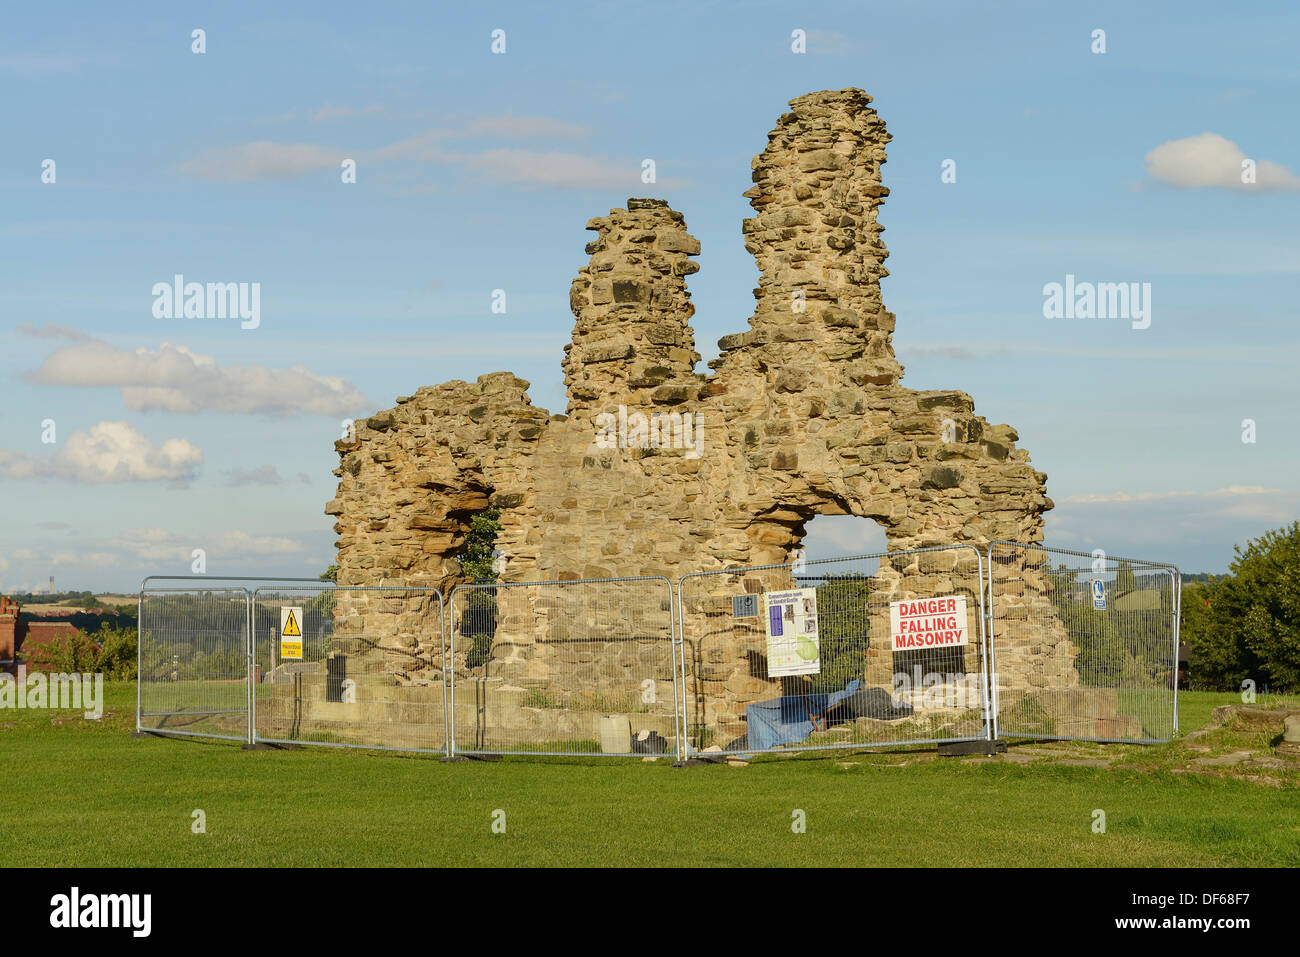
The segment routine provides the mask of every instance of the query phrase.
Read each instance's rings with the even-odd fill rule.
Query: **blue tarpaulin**
[[[747,747],[743,750],[763,750],[783,744],[802,743],[817,728],[812,717],[821,715],[859,689],[862,680],[853,680],[842,690],[830,693],[787,695],[747,706]]]

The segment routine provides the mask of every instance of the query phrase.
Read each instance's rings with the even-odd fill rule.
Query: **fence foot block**
[[[982,740],[940,743],[937,747],[940,756],[959,756],[975,754],[989,755],[1007,752],[1007,743],[1003,738],[995,741]]]
[[[676,761],[671,764],[672,768],[687,768],[714,765],[722,763],[724,759],[720,758],[705,758],[694,757],[681,761]]]
[[[492,762],[501,761],[503,756],[500,754],[484,753],[482,754],[459,754],[448,756],[443,756],[438,759],[440,763],[457,763],[469,761],[477,761]]]

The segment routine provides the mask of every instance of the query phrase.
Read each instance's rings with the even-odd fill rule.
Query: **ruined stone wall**
[[[742,233],[762,272],[748,329],[725,337],[707,375],[697,371],[686,277],[698,270],[699,243],[688,234],[683,216],[658,199],[635,199],[586,225],[597,234],[569,294],[576,325],[563,361],[569,403],[563,416],[532,407],[525,382],[505,371],[422,389],[357,425],[355,440],[337,442],[340,486],[325,511],[337,518],[339,584],[433,584],[447,591],[459,581],[456,560],[472,515],[490,503],[503,506],[499,546],[507,556],[507,582],[654,575],[789,561],[814,514],[853,514],[882,524],[892,549],[1005,540],[1041,541],[1046,477],[1033,468],[1012,427],[986,423],[964,391],[907,389],[890,341],[896,317],[884,308],[880,287],[887,253],[876,216],[888,191],[880,181],[889,135],[864,91],[850,89],[809,94],[793,100],[753,163],[752,216]],[[669,447],[607,447],[611,416],[619,432],[620,405],[629,417],[672,416],[693,428]],[[726,695],[732,712],[772,692],[738,644],[715,667],[722,690],[728,676],[760,679]],[[1074,652],[1066,641],[1016,663],[1018,682],[1037,669],[1068,670]],[[898,594],[908,592],[904,570],[898,568]]]

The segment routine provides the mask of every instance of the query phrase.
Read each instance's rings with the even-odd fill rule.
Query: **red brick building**
[[[81,631],[69,621],[52,616],[38,616],[22,612],[20,604],[9,598],[0,595],[0,671],[14,673],[18,663],[29,657],[36,648],[67,635],[77,634]]]

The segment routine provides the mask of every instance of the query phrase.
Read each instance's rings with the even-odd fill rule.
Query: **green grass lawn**
[[[185,739],[134,739],[134,683],[106,685],[105,718],[95,723],[68,712],[0,711],[0,752],[4,758],[5,809],[0,818],[0,864],[14,866],[686,865],[821,866],[922,865],[1131,866],[1300,865],[1300,790],[1292,773],[1276,787],[1238,778],[1172,773],[1164,768],[1177,743],[1149,751],[1130,747],[1136,766],[1107,768],[1009,764],[933,756],[933,751],[770,758],[742,767],[722,765],[673,770],[665,760],[528,759],[442,764],[433,757],[324,748],[247,752],[230,743]],[[1205,724],[1213,705],[1238,701],[1232,694],[1180,694],[1183,731]],[[190,832],[195,808],[206,813],[206,834]],[[1094,809],[1106,812],[1106,834],[1092,833]],[[806,833],[792,833],[792,812],[806,813]],[[505,834],[492,833],[493,812],[505,811]]]

